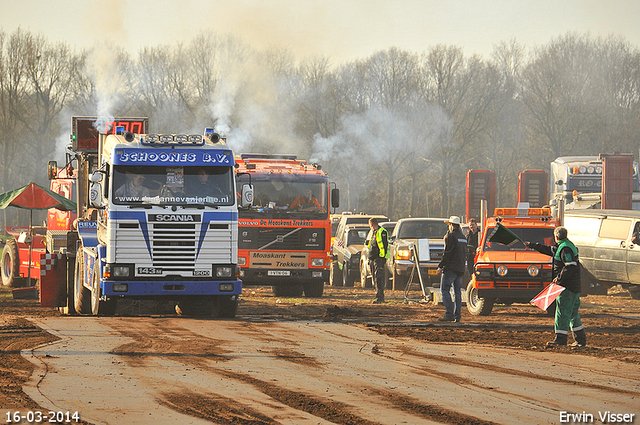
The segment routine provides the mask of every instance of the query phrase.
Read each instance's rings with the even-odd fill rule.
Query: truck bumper
[[[242,291],[242,282],[239,280],[232,280],[228,281],[102,281],[103,295],[110,296],[173,296],[196,295],[240,295]],[[232,289],[220,291],[221,284],[224,289]]]
[[[271,270],[263,269],[241,268],[241,270],[244,274],[241,278],[243,285],[262,286],[285,285],[295,285],[313,281],[318,281],[327,282],[329,278],[329,270],[317,269],[311,269]],[[283,273],[280,275],[269,275],[274,272]]]
[[[542,291],[543,287],[536,289],[486,289],[478,288],[478,297],[487,299],[488,298],[506,300],[510,300],[516,302],[523,302],[527,303]]]

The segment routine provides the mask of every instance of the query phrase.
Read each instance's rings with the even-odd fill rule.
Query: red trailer
[[[493,211],[495,207],[496,178],[495,173],[489,170],[468,170],[466,177],[466,216],[467,220],[471,218],[479,219],[481,214],[480,204],[482,200],[487,200],[487,206],[489,211]]]
[[[518,173],[518,182],[517,203],[528,202],[531,209],[532,208],[541,208],[548,204],[548,199],[547,189],[548,185],[548,175],[546,171],[542,170],[526,170]]]

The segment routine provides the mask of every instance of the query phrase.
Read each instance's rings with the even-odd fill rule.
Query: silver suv
[[[389,240],[389,257],[386,264],[386,272],[391,275],[392,289],[401,291],[406,286],[416,263],[411,247],[415,246],[419,256],[420,272],[425,283],[435,283],[440,281],[437,272],[437,267],[443,256],[444,246],[444,238],[448,230],[448,226],[443,218],[405,218],[398,221]],[[429,253],[420,253],[420,247],[428,247]],[[412,281],[418,281],[417,273]]]

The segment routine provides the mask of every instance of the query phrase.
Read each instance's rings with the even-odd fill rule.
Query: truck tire
[[[372,279],[368,277],[367,276],[366,264],[362,263],[361,262],[360,269],[360,279],[361,287],[364,288],[373,288]]]
[[[87,288],[83,286],[84,275],[83,262],[82,247],[77,251],[74,278],[74,307],[77,314],[89,314],[91,310],[90,299],[91,293]]]
[[[2,274],[2,286],[15,287],[17,284],[16,280],[19,275],[19,259],[17,243],[14,239],[11,239],[6,242],[2,252],[1,268]]]
[[[324,282],[311,281],[304,284],[304,293],[305,297],[312,298],[318,298],[322,297],[324,288]]]
[[[235,318],[237,313],[238,303],[238,296],[234,295],[235,296],[226,296],[218,297],[217,301],[218,303],[218,307],[217,316],[220,318]]]
[[[473,285],[473,280],[468,283],[466,294],[466,303],[468,311],[473,315],[479,316],[485,316],[490,314],[492,310],[495,300],[491,298],[486,299],[478,297],[478,290]]]
[[[354,276],[350,275],[349,272],[347,263],[346,262],[343,264],[342,273],[343,279],[342,286],[347,287],[353,287],[354,285],[355,280]]]
[[[329,283],[332,286],[342,286],[342,270],[340,270],[340,267],[337,261],[332,261],[330,266]]]
[[[404,290],[408,282],[408,277],[400,275],[395,269],[392,278],[392,286],[393,290]]]
[[[93,282],[91,292],[91,311],[94,316],[112,316],[115,314],[117,307],[117,298],[110,299],[105,301],[100,300],[101,292],[98,270],[95,270]]]

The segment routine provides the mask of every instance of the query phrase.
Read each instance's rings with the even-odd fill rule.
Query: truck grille
[[[150,267],[162,270],[162,275],[172,274],[191,276],[194,269],[211,269],[211,264],[227,264],[235,262],[232,256],[236,242],[234,235],[233,226],[227,223],[212,223],[202,232],[202,223],[147,223],[147,235],[138,222],[119,221],[116,225],[115,254],[114,262],[133,263],[138,267]]]
[[[264,250],[317,251],[325,251],[325,230],[320,228],[277,228],[279,227],[266,228],[240,227],[239,232],[239,249]]]
[[[191,270],[195,267],[196,255],[196,224],[160,223],[154,223],[150,225],[150,236],[152,255],[152,265],[155,267],[160,267],[165,271],[186,271]]]

